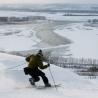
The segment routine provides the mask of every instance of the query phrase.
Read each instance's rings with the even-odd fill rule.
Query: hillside
[[[55,65],[51,65],[51,67],[50,67],[55,80],[56,84],[61,84],[61,87],[57,88],[57,92],[55,88],[38,89],[31,87],[28,81],[29,76],[25,76],[22,69],[23,69],[24,66],[26,66],[26,63],[23,57],[16,56],[0,53],[0,64],[1,68],[0,69],[0,97],[3,98],[22,98],[20,97],[27,98],[61,98],[97,98],[98,94],[98,80],[91,80],[87,78],[81,77],[76,74],[73,72],[67,69],[59,68],[61,67],[56,67]],[[47,70],[44,70],[49,79],[51,84],[53,84],[53,81],[50,74],[49,69],[45,69]],[[36,85],[43,85],[42,80]],[[13,67],[18,65],[22,65],[16,68],[10,69]]]

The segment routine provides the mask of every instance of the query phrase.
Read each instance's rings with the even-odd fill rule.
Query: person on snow
[[[50,64],[44,65],[43,64],[43,55],[42,50],[39,50],[37,54],[35,55],[33,55],[33,54],[25,58],[27,59],[25,59],[28,63],[28,67],[26,67],[25,66],[24,71],[27,76],[29,74],[32,78],[29,79],[30,83],[33,85],[35,85],[35,82],[38,82],[40,80],[39,75],[41,77],[46,87],[51,87],[51,85],[48,80],[48,79],[45,74],[45,73],[40,70],[40,69],[44,69],[50,66]]]

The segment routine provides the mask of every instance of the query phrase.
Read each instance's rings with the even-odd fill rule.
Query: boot
[[[45,84],[45,87],[51,87],[51,85],[52,84],[49,83]]]
[[[29,78],[30,83],[31,85],[35,85],[34,79],[33,78]]]

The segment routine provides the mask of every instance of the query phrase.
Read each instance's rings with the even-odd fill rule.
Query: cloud
[[[98,0],[0,0],[0,3],[37,3],[41,4],[46,3],[96,3],[94,4],[98,3]]]

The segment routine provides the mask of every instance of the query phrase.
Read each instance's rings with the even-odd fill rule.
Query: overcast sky
[[[39,4],[52,3],[84,3],[82,4],[86,3],[90,3],[95,4],[97,3],[98,5],[98,0],[0,0],[0,4],[7,3],[34,3],[32,4],[36,3]]]

